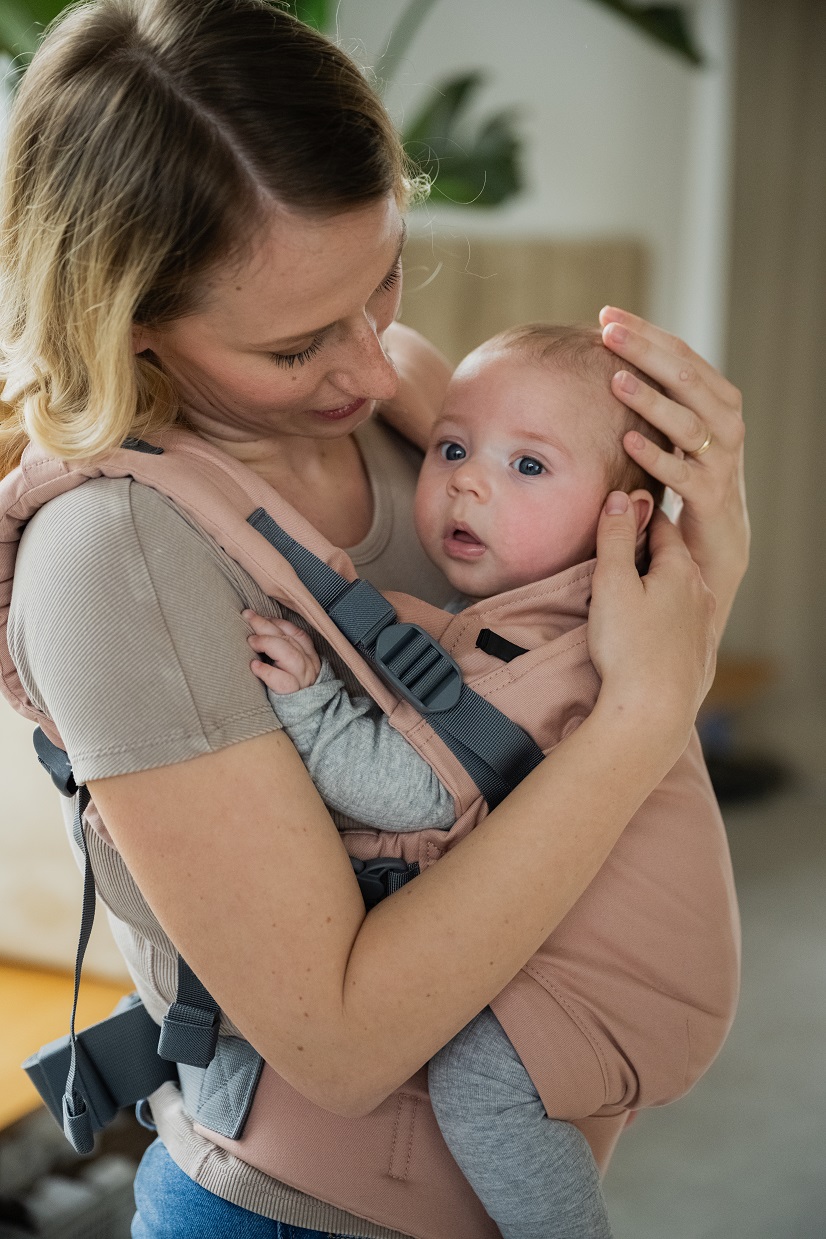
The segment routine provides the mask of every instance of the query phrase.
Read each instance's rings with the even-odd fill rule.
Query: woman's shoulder
[[[129,478],[99,477],[88,481],[52,499],[41,507],[30,520],[22,535],[15,576],[15,594],[26,588],[32,579],[47,590],[56,580],[90,573],[98,577],[111,560],[123,564],[130,556],[139,555],[147,536],[164,531],[172,535],[171,547],[175,545],[185,522],[172,503],[158,492]]]
[[[185,759],[279,726],[251,669],[242,608],[265,605],[255,583],[163,495],[128,478],[92,480],[46,504],[29,523],[20,545],[9,622],[9,646],[28,693],[56,722],[81,779],[101,777]]]

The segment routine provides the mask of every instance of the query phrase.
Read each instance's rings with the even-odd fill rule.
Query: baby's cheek
[[[440,525],[440,506],[438,492],[433,483],[425,464],[420,475],[414,500],[413,513],[414,527],[419,540],[425,548],[431,548],[433,544],[434,532]]]

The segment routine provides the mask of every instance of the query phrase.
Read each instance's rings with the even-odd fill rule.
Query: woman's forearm
[[[455,849],[367,916],[354,940],[343,979],[341,1055],[352,1057],[353,1114],[369,1111],[416,1070],[489,1001],[501,991],[567,913],[596,874],[631,817],[669,769],[661,745],[647,744],[636,719],[600,704],[591,716]]]
[[[314,1103],[349,1116],[368,1112],[421,1066],[516,974],[589,883],[634,811],[663,776],[686,737],[664,745],[662,725],[648,727],[638,706],[611,712],[604,700],[576,731],[452,852],[368,914],[340,838],[285,733],[273,733],[174,766],[96,781],[89,788],[111,835],[163,928],[233,1022],[278,1073]]]

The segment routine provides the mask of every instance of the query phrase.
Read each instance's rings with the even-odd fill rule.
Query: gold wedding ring
[[[709,431],[702,445],[696,450],[687,452],[687,455],[696,458],[700,456],[708,450],[712,443],[713,439],[712,433]]]

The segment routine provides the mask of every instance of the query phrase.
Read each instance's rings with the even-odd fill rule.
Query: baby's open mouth
[[[476,558],[485,553],[486,546],[472,531],[465,527],[457,525],[449,528],[444,538],[444,549],[450,557],[467,559]]]

